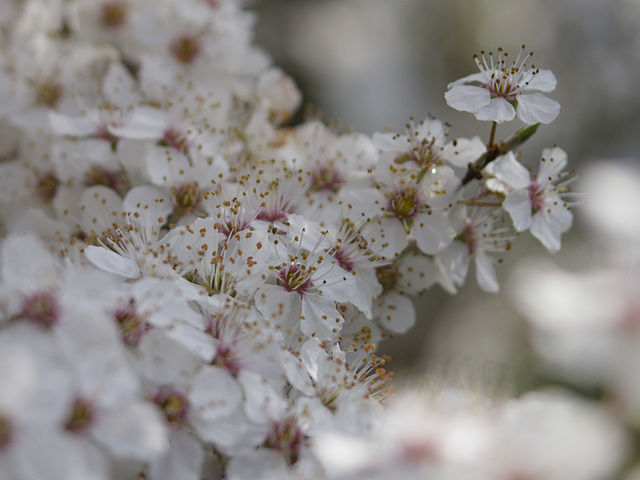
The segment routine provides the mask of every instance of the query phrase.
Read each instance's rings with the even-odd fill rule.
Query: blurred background
[[[626,159],[640,162],[640,0],[253,0],[252,7],[258,15],[257,40],[273,57],[275,62],[296,80],[308,105],[326,121],[370,135],[387,127],[400,132],[411,116],[420,121],[429,114],[451,124],[450,137],[481,135],[486,141],[491,124],[478,122],[472,115],[447,108],[443,95],[449,82],[477,71],[472,56],[482,50],[495,51],[500,45],[515,58],[523,44],[536,55],[526,63],[553,70],[559,85],[549,96],[562,104],[561,114],[552,125],[542,126],[523,150],[525,162],[537,163],[542,149],[556,144],[569,153],[571,166],[582,171],[589,163]],[[495,296],[478,291],[472,271],[464,288],[454,297],[436,288],[416,300],[417,323],[410,334],[384,342],[380,349],[393,357],[390,369],[405,379],[431,371],[440,376],[502,388],[524,388],[532,381],[530,355],[524,323],[517,315],[509,297],[509,274],[523,257],[550,257],[537,242],[525,233],[497,269],[503,290]],[[593,249],[577,211],[574,229],[563,238],[563,250],[550,259],[564,268],[577,269],[594,261]],[[498,127],[498,138],[507,138],[520,125],[517,121]]]

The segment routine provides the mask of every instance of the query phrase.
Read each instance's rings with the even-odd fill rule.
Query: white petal
[[[25,234],[14,234],[5,240],[1,250],[1,267],[2,282],[25,293],[31,293],[52,286],[58,276],[55,258],[49,251],[48,247],[37,237],[30,233]]]
[[[305,395],[313,395],[315,391],[308,373],[299,358],[294,355],[289,351],[285,349],[281,349],[279,353],[280,362],[284,369],[288,382]]]
[[[105,97],[123,111],[129,107],[134,105],[136,98],[135,83],[131,75],[121,63],[117,62],[112,62],[103,82],[103,90]]]
[[[493,264],[487,256],[479,254],[475,256],[476,274],[476,279],[481,288],[486,291],[491,293],[495,293],[499,291],[499,286]]]
[[[525,90],[536,90],[544,92],[548,92],[552,91],[556,88],[557,82],[556,78],[551,70],[538,70],[537,74],[533,76],[532,80],[531,80]]]
[[[105,271],[128,278],[136,278],[140,276],[140,270],[133,260],[123,257],[117,253],[110,250],[104,247],[94,246],[87,246],[84,252],[87,259],[95,266]]]
[[[494,121],[498,123],[503,123],[503,122],[512,120],[516,117],[516,112],[513,106],[505,99],[501,97],[491,98],[491,99],[488,105],[485,106],[474,112],[477,119],[482,120]]]
[[[552,148],[547,148],[543,150],[541,157],[545,161],[541,161],[538,173],[536,178],[540,183],[544,183],[556,181],[558,176],[567,165],[568,161],[567,153],[559,147]]]
[[[198,439],[184,431],[173,428],[170,438],[170,449],[164,456],[151,464],[150,469],[151,477],[155,480],[201,480],[201,470],[204,459],[204,453],[202,444]]]
[[[502,206],[510,215],[516,230],[520,232],[524,231],[530,227],[532,215],[531,212],[531,204],[529,190],[527,189],[520,189],[512,192],[505,199]]]
[[[91,135],[96,133],[97,126],[88,115],[74,118],[51,111],[48,113],[51,126],[54,132],[59,135],[79,136],[81,137]]]
[[[404,261],[399,265],[400,275],[398,281],[398,285],[404,290],[414,293],[419,293],[424,291],[431,287],[437,280],[438,276],[438,269],[432,260],[424,256],[411,256]]]
[[[459,138],[447,145],[441,153],[441,157],[456,167],[466,168],[469,163],[473,162],[486,152],[486,146],[479,136],[476,136],[470,139],[464,138]]]
[[[530,175],[528,170],[517,160],[511,151],[495,160],[490,166],[493,173],[498,179],[514,189],[523,189],[528,188],[530,181]]]
[[[133,111],[124,125],[120,127],[110,126],[108,131],[112,134],[123,138],[143,140],[154,140],[162,138],[169,124],[169,121],[165,112],[152,107],[144,106],[140,106]]]
[[[569,229],[572,223],[572,212],[561,206],[555,206],[550,208],[545,208],[539,211],[533,216],[531,224],[531,232],[547,249],[550,253],[554,253],[561,249],[561,234]]]
[[[560,104],[554,100],[550,99],[539,93],[532,94],[523,94],[518,97],[518,102],[517,113],[520,120],[526,124],[530,125],[538,123],[549,124],[558,116],[560,109]]]
[[[213,366],[203,368],[192,380],[192,390],[189,395],[189,397],[198,418],[209,419],[218,419],[231,413],[242,401],[242,393],[239,385],[237,381],[227,370]]]
[[[165,452],[169,447],[169,433],[164,420],[156,407],[149,403],[135,402],[126,402],[120,405],[114,406],[112,411],[103,413],[100,417],[100,421],[95,425],[92,431],[98,441],[104,445],[115,457],[123,459],[134,459],[144,461],[153,459]]]
[[[460,111],[466,111],[474,113],[478,111],[489,104],[491,99],[490,93],[487,89],[480,87],[465,85],[452,86],[453,87],[445,93],[445,98],[448,105],[453,108]]]
[[[376,311],[376,315],[380,320],[383,327],[396,333],[403,333],[409,330],[415,323],[415,309],[411,300],[407,297],[397,292],[390,292],[379,299]]]
[[[331,340],[336,338],[342,327],[344,319],[337,309],[334,301],[322,295],[309,295],[305,294],[302,298],[302,317],[300,325],[300,329],[304,334],[309,335],[315,334],[316,337],[321,340]]]
[[[456,234],[448,219],[443,213],[432,211],[431,214],[421,214],[416,218],[411,231],[411,237],[415,239],[418,247],[423,252],[430,255],[435,254],[441,251],[449,245]]]

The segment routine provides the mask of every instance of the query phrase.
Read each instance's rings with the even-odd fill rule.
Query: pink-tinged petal
[[[532,80],[530,80],[525,90],[536,90],[544,92],[548,92],[552,91],[556,88],[557,82],[556,78],[551,70],[545,70],[538,70],[538,73],[533,76]]]
[[[491,98],[490,92],[487,89],[480,87],[465,85],[454,86],[445,93],[445,99],[448,105],[453,108],[460,111],[465,111],[474,113],[489,105]]]
[[[411,237],[415,239],[418,247],[421,251],[429,255],[435,254],[441,251],[451,243],[456,234],[447,217],[443,214],[439,212],[430,212],[430,214],[422,214],[417,217],[411,231]]]
[[[549,124],[558,116],[560,109],[560,104],[554,100],[550,99],[539,93],[532,94],[525,94],[518,96],[518,102],[517,113],[520,120],[526,124],[530,125],[538,123]]]
[[[511,216],[515,229],[520,232],[524,231],[530,227],[532,218],[530,195],[528,189],[520,189],[512,192],[505,199],[502,206]]]
[[[410,329],[415,323],[415,309],[411,300],[407,297],[397,292],[392,291],[385,295],[378,301],[376,313],[383,327],[395,333],[404,333]]]
[[[517,160],[512,152],[510,152],[500,157],[490,165],[493,173],[497,179],[504,183],[509,187],[513,189],[527,189],[531,183],[529,171],[519,162]]]
[[[572,223],[573,216],[571,212],[562,206],[553,206],[553,207],[540,210],[533,217],[531,224],[531,234],[540,241],[550,253],[554,253],[560,250],[561,246],[561,234],[569,229]]]
[[[499,97],[491,99],[488,105],[481,108],[474,112],[477,119],[485,121],[494,121],[498,123],[503,123],[503,122],[512,120],[516,117],[516,112],[512,104],[508,102],[505,98]]]
[[[491,293],[495,293],[499,291],[499,286],[496,275],[495,269],[493,263],[487,256],[480,254],[475,257],[476,273],[476,278],[480,287],[484,290]]]

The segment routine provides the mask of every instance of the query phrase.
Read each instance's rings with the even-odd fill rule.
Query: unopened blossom
[[[514,61],[509,61],[508,54],[500,48],[496,60],[490,52],[487,59],[483,51],[480,59],[476,54],[474,58],[480,72],[465,77],[449,84],[445,97],[447,104],[457,110],[471,112],[480,120],[489,120],[500,123],[518,118],[526,124],[542,123],[547,124],[553,121],[559,113],[560,105],[540,93],[553,91],[556,86],[556,79],[551,71],[527,66],[525,62],[530,58],[531,54],[523,56],[524,48]]]

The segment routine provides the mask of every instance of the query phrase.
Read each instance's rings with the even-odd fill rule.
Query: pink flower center
[[[344,180],[338,171],[331,165],[326,165],[315,168],[311,174],[311,184],[310,191],[316,191],[336,192],[345,184]]]
[[[532,182],[529,186],[529,194],[531,206],[534,213],[535,213],[542,209],[545,205],[545,192],[544,187],[536,182]]]
[[[264,446],[268,448],[274,449],[282,454],[289,465],[294,465],[298,461],[300,453],[305,443],[305,437],[298,425],[295,419],[288,418],[273,424]]]
[[[38,292],[24,299],[21,312],[22,317],[46,329],[53,327],[59,321],[59,308],[55,298],[50,292]]]
[[[181,393],[169,386],[162,386],[153,398],[154,403],[158,405],[163,412],[168,422],[174,425],[179,426],[184,424],[188,416],[190,409],[190,405],[188,399]]]
[[[170,147],[175,149],[185,154],[189,154],[189,146],[187,142],[186,136],[181,132],[174,128],[168,128],[164,133],[164,137],[157,143],[161,146]]]
[[[223,343],[219,343],[216,350],[216,355],[211,365],[216,365],[225,369],[230,372],[233,376],[237,377],[242,369],[242,365],[236,353],[233,345]]]
[[[302,295],[308,291],[313,285],[310,277],[312,272],[310,268],[305,265],[301,265],[296,263],[292,263],[284,266],[278,271],[278,276],[286,290],[290,292],[296,292]]]
[[[142,316],[136,312],[135,304],[132,299],[127,306],[118,309],[115,313],[115,318],[120,328],[121,335],[124,343],[130,347],[134,347],[137,346],[143,334],[147,331],[149,327]]]

